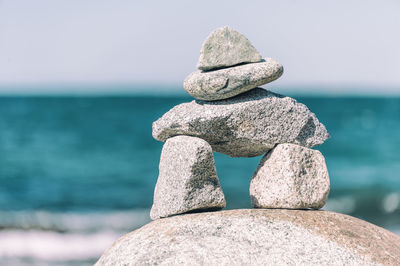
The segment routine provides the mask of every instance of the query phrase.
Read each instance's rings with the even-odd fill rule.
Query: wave
[[[9,229],[36,230],[62,232],[84,232],[86,233],[102,231],[106,231],[125,232],[133,230],[149,222],[150,221],[149,210],[127,210],[129,211],[87,212],[59,212],[37,211],[0,211],[0,229],[4,230]]]
[[[32,230],[28,231],[14,230],[4,230],[0,232],[0,261],[13,263],[11,264],[23,264],[23,261],[28,261],[32,264],[55,264],[55,262],[67,264],[77,263],[84,264],[84,262],[91,263],[98,259],[103,252],[117,239],[123,235],[123,233],[117,233],[113,231],[106,231],[88,234],[70,233],[66,234],[57,232]]]
[[[131,210],[127,211],[89,212],[82,213],[76,212],[71,212],[63,213],[59,212],[37,211],[0,211],[0,261],[6,265],[92,265],[113,242],[123,235],[149,222],[149,210]]]

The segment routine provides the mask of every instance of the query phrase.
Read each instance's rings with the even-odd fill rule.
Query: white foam
[[[26,265],[30,264],[39,265],[69,265],[68,261],[72,261],[81,265],[96,261],[106,249],[116,240],[121,236],[145,224],[150,221],[149,214],[149,210],[129,210],[125,211],[95,212],[67,212],[29,211],[0,211],[0,226],[5,229],[0,231],[0,263],[5,262],[9,265]]]
[[[5,230],[0,232],[0,261],[12,258],[28,258],[32,260],[55,261],[84,261],[96,259],[117,239],[124,234],[111,231],[106,231],[90,234],[79,234],[75,233],[69,234],[41,231],[29,231]]]
[[[385,196],[383,200],[382,205],[383,210],[387,213],[392,213],[396,211],[396,210],[400,208],[400,194],[393,192],[395,193],[391,193]]]
[[[325,210],[331,211],[348,214],[352,213],[355,210],[356,206],[356,202],[354,198],[350,196],[344,196],[342,197],[335,198],[333,199],[329,199],[326,204],[323,208]]]

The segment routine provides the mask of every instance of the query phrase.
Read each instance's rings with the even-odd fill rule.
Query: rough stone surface
[[[251,44],[247,38],[240,33],[227,26],[216,29],[210,34],[203,43],[200,53],[200,57],[197,66],[201,70],[209,70],[217,68],[233,66],[241,63],[258,62],[261,60],[261,56],[255,48]]]
[[[192,96],[197,99],[204,100],[217,100],[226,99],[247,91],[270,82],[279,78],[283,72],[283,68],[280,63],[271,58],[266,58],[264,62],[247,64],[208,72],[197,71],[190,74],[184,81],[184,89]]]
[[[162,150],[159,167],[159,174],[154,193],[154,200],[150,215],[153,220],[160,218],[192,211],[201,210],[220,209],[226,206],[224,195],[220,186],[217,175],[211,146],[205,141],[198,138],[186,136],[177,136],[166,141]]]
[[[250,183],[250,194],[254,208],[281,208],[298,209],[311,208],[318,209],[323,207],[328,197],[330,187],[329,176],[324,157],[319,151],[292,144],[280,144],[263,157]]]
[[[96,265],[252,265],[400,265],[400,238],[391,232],[364,221],[346,215],[324,211],[280,210],[276,209],[253,209],[251,210],[236,210],[182,215],[154,221],[124,236],[115,242],[101,257]]]
[[[316,146],[323,143],[330,136],[324,126],[306,106],[289,97],[285,97],[259,88],[257,88],[229,99],[211,102],[201,101],[194,101],[177,105],[153,123],[153,137],[158,140],[165,141],[169,138],[178,135],[196,136],[205,140],[211,145],[214,151],[223,153],[233,157],[251,157],[260,155],[267,152],[279,143],[292,143],[308,147]]]

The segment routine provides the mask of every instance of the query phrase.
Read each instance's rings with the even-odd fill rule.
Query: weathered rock
[[[165,217],[192,211],[201,210],[221,209],[226,206],[224,195],[220,186],[217,175],[211,146],[205,141],[196,137],[182,136],[177,136],[166,141],[162,150],[159,167],[159,174],[154,193],[154,200],[150,215],[153,220],[161,217]]]
[[[190,74],[184,81],[184,89],[192,96],[197,99],[204,100],[219,100],[229,98],[270,82],[279,78],[283,72],[283,66],[272,58],[266,58],[264,62],[247,64],[208,72],[197,71]]]
[[[292,144],[280,144],[263,157],[250,183],[250,194],[254,208],[281,208],[298,209],[311,208],[318,209],[323,207],[328,197],[330,187],[329,176],[324,157],[319,151]]]
[[[227,26],[215,30],[207,37],[202,46],[200,53],[200,57],[197,66],[201,70],[209,70],[217,68],[233,66],[241,63],[258,62],[260,61],[262,57],[258,52],[251,44],[247,38],[240,33]]]
[[[211,102],[201,101],[194,101],[177,105],[153,123],[153,136],[156,140],[165,141],[169,138],[178,135],[196,136],[205,140],[211,145],[214,151],[223,153],[233,157],[251,157],[260,155],[267,152],[279,143],[292,143],[308,147],[316,146],[323,143],[329,136],[324,126],[306,106],[289,97],[285,97],[259,88],[257,88],[229,99]]]
[[[346,215],[323,211],[279,210],[254,209],[250,210],[236,210],[182,215],[154,221],[122,237],[111,246],[101,257],[96,265],[253,265],[400,265],[400,238],[391,232],[364,221]]]

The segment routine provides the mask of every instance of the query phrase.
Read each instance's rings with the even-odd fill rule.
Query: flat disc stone
[[[283,72],[283,66],[275,60],[271,58],[265,58],[263,62],[247,64],[223,69],[207,72],[197,71],[190,74],[184,81],[184,89],[193,97],[200,100],[218,100],[230,98],[237,95],[273,81],[279,78]]]

